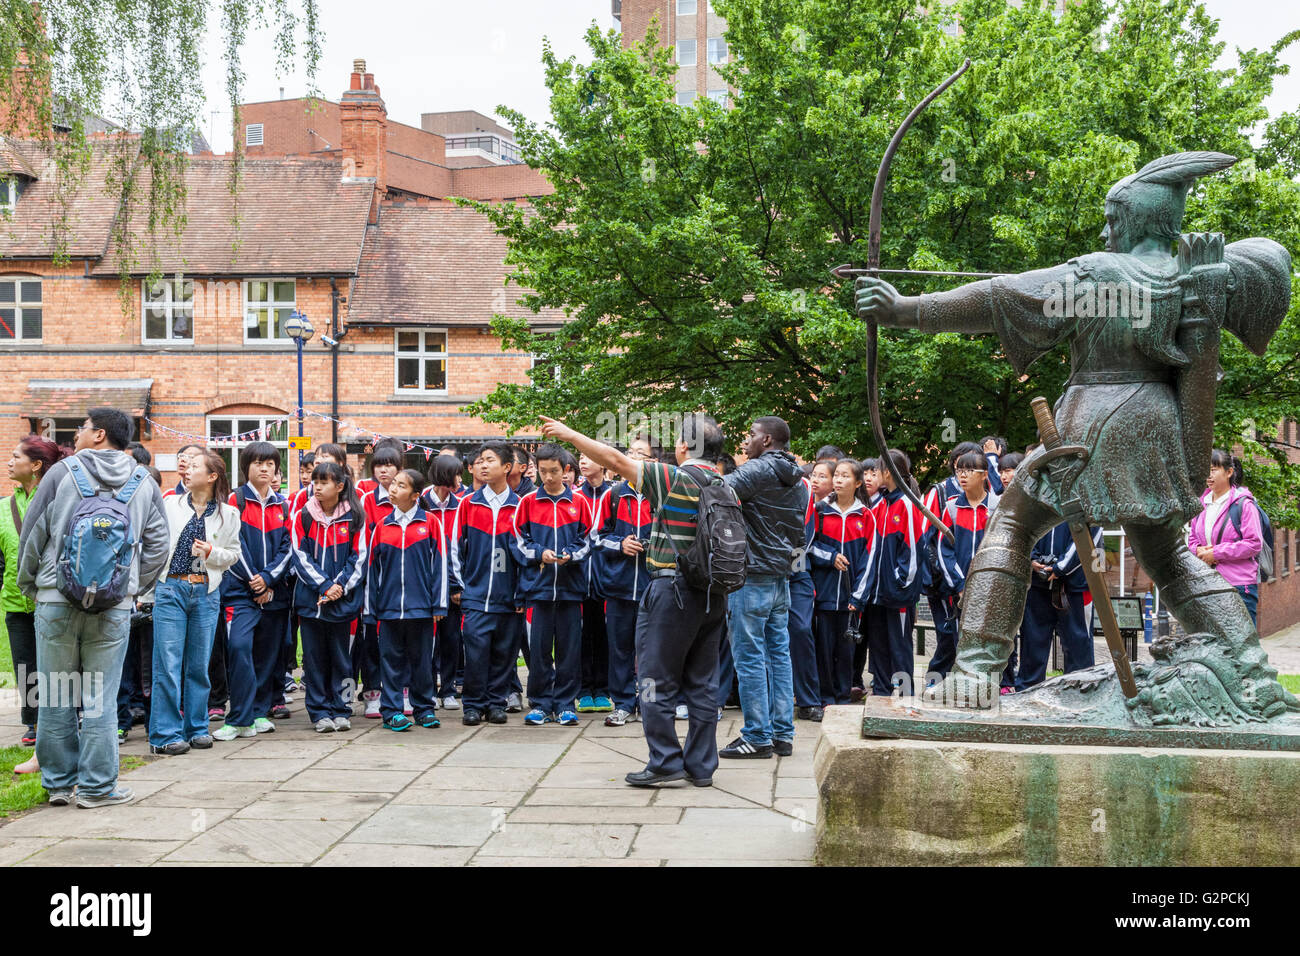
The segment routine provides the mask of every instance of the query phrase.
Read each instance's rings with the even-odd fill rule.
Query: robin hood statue
[[[1048,452],[1042,446],[1029,455],[1000,501],[968,573],[956,666],[942,690],[946,702],[977,700],[990,707],[1023,615],[1033,543],[1070,513],[1094,523],[1123,525],[1137,559],[1188,636],[1155,651],[1157,664],[1137,666],[1140,695],[1128,703],[1158,724],[1264,720],[1300,706],[1276,681],[1245,606],[1231,585],[1187,548],[1182,529],[1201,508],[1199,497],[1211,455],[1220,330],[1224,327],[1260,356],[1287,313],[1291,283],[1291,257],[1279,243],[1258,237],[1224,245],[1222,234],[1180,234],[1187,193],[1199,177],[1228,168],[1236,159],[1219,152],[1188,152],[1161,157],[1114,185],[1105,199],[1104,251],[1081,256],[1062,265],[970,283],[951,291],[910,297],[878,277],[857,279],[856,313],[885,325],[931,332],[996,333],[1012,366],[1020,373],[1061,342],[1069,342],[1072,371],[1053,415],[1061,441],[1081,451],[1035,467]]]

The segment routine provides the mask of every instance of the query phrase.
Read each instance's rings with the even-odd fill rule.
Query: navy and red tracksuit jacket
[[[592,549],[592,524],[593,504],[582,492],[566,487],[554,497],[542,486],[528,493],[520,501],[514,513],[514,522],[517,544],[514,554],[521,567],[518,592],[529,606],[542,601],[582,601],[589,595],[588,557]],[[543,564],[542,555],[547,550],[553,551],[557,557],[567,552],[572,558],[564,564]]]
[[[865,597],[868,603],[896,609],[905,609],[919,598],[923,581],[922,534],[926,519],[900,489],[882,493],[873,509],[878,537],[875,577]]]
[[[386,518],[392,514],[394,509],[386,489],[375,483],[372,489],[361,497],[362,506],[371,538],[367,543],[369,556],[369,560],[373,560],[373,538],[377,530]],[[364,584],[366,591],[363,601],[363,617],[368,624],[377,619],[371,608],[369,593],[371,578],[368,573]]]
[[[803,575],[811,576],[811,561],[810,552],[816,533],[816,507],[818,503],[813,494],[810,480],[806,476],[802,480],[808,494],[804,520],[804,549],[792,569],[791,581]]]
[[[351,621],[361,612],[367,574],[368,530],[363,520],[355,521],[349,508],[338,517],[320,521],[310,514],[310,503],[292,518],[291,554],[297,578],[293,600],[299,616],[331,621]],[[335,584],[341,585],[344,593],[338,600],[322,604],[317,600]]]
[[[630,536],[646,542],[649,538],[653,515],[649,500],[638,493],[627,481],[623,481],[605,493],[596,505],[594,553],[591,559],[595,564],[598,593],[606,598],[639,601],[649,584],[650,578],[645,562],[645,551],[632,557],[622,551],[623,541]]]
[[[507,489],[504,500],[495,513],[481,489],[461,499],[456,509],[449,545],[451,588],[460,588],[462,610],[513,613],[522,605],[516,595],[519,573],[519,561],[513,556],[518,546],[514,528],[514,514],[520,500],[514,492]]]
[[[370,532],[368,604],[370,613],[379,621],[429,619],[447,614],[449,595],[445,540],[440,519],[417,504],[409,522],[402,523],[394,509]]]
[[[248,582],[259,574],[274,593],[272,600],[260,606],[263,610],[282,610],[290,605],[288,581],[292,571],[290,548],[289,506],[283,497],[271,490],[264,504],[250,484],[246,484],[230,494],[229,503],[240,511],[240,558],[224,573],[221,585],[221,602],[223,606],[242,605],[256,606]]]
[[[436,518],[440,525],[444,541],[444,552],[449,554],[449,544],[452,536],[454,522],[461,497],[454,492],[448,495],[445,501],[439,502],[433,489],[429,488],[420,496],[420,507]],[[448,575],[450,593],[457,593],[459,586],[450,572],[450,558],[448,558]]]
[[[954,542],[936,532],[933,547],[937,566],[940,572],[940,579],[934,582],[935,589],[944,597],[961,593],[965,587],[967,574],[975,552],[982,540],[990,513],[998,501],[998,494],[988,490],[985,497],[978,505],[972,506],[965,493],[948,499],[940,515],[944,525],[953,531]]]
[[[574,490],[584,495],[590,503],[591,511],[593,538],[597,527],[596,514],[600,500],[615,487],[615,483],[607,480],[599,488],[593,487],[587,479],[581,477],[574,486]],[[592,599],[606,596],[599,588],[600,582],[597,566],[598,559],[594,556],[586,562],[587,592],[587,598]],[[596,542],[593,540],[593,549]]]
[[[876,552],[876,534],[875,515],[860,501],[855,498],[848,511],[843,513],[833,501],[824,500],[815,504],[816,532],[809,553],[815,592],[815,607],[820,610],[847,611],[850,603],[860,610],[873,583]],[[849,560],[849,570],[842,571],[835,568],[835,558],[842,554]]]

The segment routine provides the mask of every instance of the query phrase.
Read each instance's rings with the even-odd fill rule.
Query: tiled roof
[[[28,382],[27,394],[24,400],[24,414],[35,417],[83,418],[90,407],[107,406],[122,409],[134,418],[148,414],[153,379],[50,380],[33,379]]]
[[[178,272],[188,275],[355,275],[374,189],[371,180],[342,180],[343,166],[335,161],[297,158],[287,159],[246,160],[239,193],[232,197],[230,186],[230,158],[190,158],[187,168],[186,229],[179,238],[164,227],[152,243],[139,239],[135,263],[127,270],[133,274],[150,273],[156,265],[164,275]],[[96,275],[117,275],[119,266],[115,249],[93,270]],[[137,206],[135,236],[144,236],[147,210]],[[241,222],[236,230],[236,208]]]
[[[381,209],[378,226],[370,228],[348,314],[348,324],[379,326],[408,325],[485,326],[495,313],[528,319],[535,324],[561,324],[565,319],[562,310],[546,309],[538,316],[516,302],[522,291],[517,285],[504,286],[506,240],[495,232],[489,220],[475,211],[448,204],[385,205]]]
[[[33,167],[23,154],[22,148],[12,141],[0,136],[0,175],[9,174],[23,176],[33,179],[38,177]]]
[[[105,185],[115,159],[133,157],[138,147],[137,140],[113,140],[93,143],[89,167],[78,179],[76,188],[67,199],[67,221],[63,224],[59,190],[60,176],[51,162],[53,152],[46,143],[6,141],[13,156],[19,154],[36,177],[22,186],[12,218],[0,222],[0,259],[31,258],[50,258],[57,234],[66,239],[66,252],[72,258],[98,258],[105,249],[118,204]]]

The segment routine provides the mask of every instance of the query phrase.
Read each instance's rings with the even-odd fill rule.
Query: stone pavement
[[[646,752],[640,723],[607,729],[602,714],[583,715],[580,728],[524,727],[518,714],[506,725],[462,726],[459,711],[441,711],[442,728],[393,733],[376,721],[355,717],[352,732],[317,735],[310,729],[298,695],[292,718],[277,723],[277,732],[175,757],[155,759],[121,778],[138,795],[130,805],[90,810],[44,806],[0,825],[0,865],[477,865],[811,865],[817,799],[811,761],[821,725],[799,721],[793,757],[722,762],[711,789],[676,783],[653,791],[624,785],[623,774],[644,767]],[[740,711],[727,709],[717,731],[720,746],[739,734]],[[18,738],[17,712],[10,707],[0,713],[0,739]],[[121,751],[142,756],[148,750],[142,728],[136,728]]]

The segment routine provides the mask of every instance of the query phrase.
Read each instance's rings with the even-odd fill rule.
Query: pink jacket
[[[1263,546],[1263,541],[1258,509],[1249,489],[1240,486],[1230,490],[1227,501],[1220,512],[1215,525],[1208,537],[1205,530],[1206,516],[1204,510],[1191,521],[1188,543],[1193,552],[1200,546],[1212,544],[1216,562],[1215,567],[1228,583],[1236,587],[1258,583],[1258,558]],[[1238,533],[1229,516],[1229,511],[1234,502],[1240,502],[1242,532]],[[1210,502],[1212,494],[1208,488],[1201,498],[1203,506]]]

